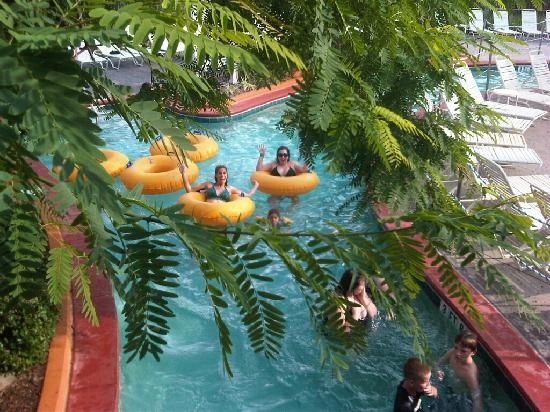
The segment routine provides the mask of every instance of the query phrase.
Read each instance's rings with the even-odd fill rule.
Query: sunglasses
[[[277,156],[280,157],[288,157],[288,154],[286,153],[278,153]]]

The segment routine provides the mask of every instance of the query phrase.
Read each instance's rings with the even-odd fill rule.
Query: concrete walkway
[[[463,275],[495,305],[538,351],[550,365],[550,283],[537,274],[527,270],[521,270],[514,260],[495,254],[494,262],[499,269],[505,273],[512,284],[519,292],[532,306],[545,324],[545,329],[538,329],[524,319],[513,304],[500,298],[495,291],[484,287],[484,282],[476,271],[471,268],[462,269]],[[550,113],[539,120],[535,121],[534,125],[526,131],[524,135],[528,146],[536,151],[543,161],[542,166],[522,165],[507,166],[503,169],[509,175],[550,174]],[[521,46],[514,45],[515,50],[509,54],[513,61],[518,64],[530,64],[529,54],[530,50],[539,50],[545,54],[546,58],[550,60],[550,42],[546,40],[541,41],[537,40]],[[479,55],[480,64],[494,64],[494,57],[485,52]]]

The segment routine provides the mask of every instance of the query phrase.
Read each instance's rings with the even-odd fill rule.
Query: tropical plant
[[[450,60],[446,46],[455,45],[456,32],[446,27],[429,27],[435,12],[407,1],[400,11],[408,16],[392,35],[382,27],[393,23],[394,6],[380,2],[385,15],[372,4],[361,11],[360,19],[351,18],[353,2],[316,2],[313,6],[313,42],[306,52],[308,71],[299,56],[263,32],[231,8],[205,1],[124,2],[122,6],[95,0],[17,1],[0,5],[0,146],[0,252],[2,296],[31,297],[44,272],[38,269],[48,255],[47,287],[51,301],[58,304],[73,280],[85,303],[82,309],[93,324],[98,320],[90,296],[88,268],[94,266],[109,275],[124,303],[128,360],[150,354],[158,360],[169,329],[167,318],[174,316],[169,304],[180,275],[174,270],[180,245],[194,257],[201,271],[218,330],[224,368],[231,375],[229,357],[233,345],[222,312],[230,303],[239,309],[252,349],[272,359],[277,356],[285,329],[284,315],[275,303],[284,297],[270,292],[270,277],[265,267],[278,258],[288,269],[301,290],[321,345],[322,363],[329,361],[340,375],[347,350],[362,350],[366,339],[357,327],[345,336],[334,307],[350,304],[334,295],[334,263],[339,262],[353,268],[385,277],[397,301],[391,301],[384,295],[377,296],[383,307],[392,308],[405,332],[411,334],[418,352],[424,347],[412,304],[424,275],[422,252],[435,257],[436,248],[451,249],[464,258],[465,265],[476,259],[480,270],[490,276],[493,270],[473,246],[479,243],[511,250],[537,263],[538,259],[506,242],[510,235],[523,240],[531,249],[537,250],[537,239],[528,229],[529,221],[494,208],[466,213],[441,192],[440,181],[424,179],[451,154],[454,159],[466,156],[466,147],[443,137],[435,128],[445,120],[434,117],[432,131],[405,115],[424,89],[433,89],[443,80],[453,86],[449,71],[436,75],[415,68],[413,79],[405,69],[426,61],[427,55],[406,63],[422,46],[431,45],[430,58],[437,62]],[[253,72],[267,80],[273,78],[264,61],[278,60],[281,66],[304,70],[303,94],[291,103],[296,110],[289,124],[299,129],[302,151],[310,161],[316,153],[323,153],[334,170],[350,173],[354,184],[369,183],[369,193],[382,193],[374,179],[407,179],[421,197],[419,204],[446,205],[445,214],[425,209],[402,217],[413,226],[384,231],[359,233],[327,223],[327,231],[307,231],[285,234],[264,230],[258,225],[240,225],[224,231],[199,226],[179,213],[179,207],[164,208],[151,205],[137,188],[129,192],[116,190],[112,179],[98,164],[104,142],[94,121],[96,114],[86,106],[99,99],[109,102],[112,111],[127,121],[139,141],[150,142],[158,133],[170,135],[183,150],[192,149],[185,138],[187,123],[165,117],[164,100],[176,96],[191,111],[206,104],[223,112],[227,97],[193,71],[172,59],[179,44],[185,45],[184,62],[189,65],[195,53],[200,68],[206,60],[215,69],[223,56],[228,71],[238,62],[241,73]],[[131,47],[142,53],[155,69],[155,84],[127,101],[127,89],[112,84],[99,69],[85,69],[74,63],[70,50],[97,41]],[[80,214],[63,230],[83,230],[90,250],[83,265],[73,269],[73,258],[83,258],[83,252],[64,242],[49,250],[44,247],[44,232],[37,201],[45,201],[50,183],[38,176],[30,160],[50,155],[61,180],[53,186],[52,206],[62,216],[69,206],[76,206]],[[452,295],[459,297],[472,318],[482,321],[473,303],[445,258],[436,258],[435,263]],[[366,50],[358,33],[376,41],[380,59],[360,66],[343,56],[357,56]],[[426,38],[407,37],[407,33],[420,27],[427,29]],[[392,196],[400,196],[405,182],[388,185]],[[76,165],[79,173],[73,183],[65,181]],[[166,38],[169,46],[165,56],[156,54]],[[419,242],[413,234],[420,233],[428,243]],[[254,13],[250,5],[242,13]],[[389,67],[381,71],[380,61]]]

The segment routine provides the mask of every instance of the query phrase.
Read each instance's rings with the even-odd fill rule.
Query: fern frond
[[[75,265],[73,268],[73,278],[77,298],[81,298],[82,306],[82,312],[90,323],[95,326],[99,326],[99,319],[94,305],[92,299],[90,275],[85,265]]]
[[[403,155],[399,143],[393,134],[390,128],[386,122],[381,120],[374,120],[372,127],[373,131],[365,130],[369,145],[378,155],[388,170],[401,164],[411,169],[413,168],[413,166],[408,158]]]
[[[49,250],[49,254],[46,278],[48,282],[48,293],[50,300],[53,304],[60,304],[70,287],[71,279],[73,275],[73,260],[75,257],[74,250],[71,246],[63,245]]]

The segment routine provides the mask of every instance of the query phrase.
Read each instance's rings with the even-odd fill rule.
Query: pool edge
[[[103,412],[114,412],[119,410],[119,345],[118,322],[112,287],[109,279],[92,268],[89,269],[91,294],[99,320],[99,326],[92,326],[82,313],[82,299],[77,297],[76,291],[72,288],[70,295],[71,324],[72,330],[70,337],[72,344],[69,379],[65,380],[67,397],[63,406],[63,401],[59,400],[56,405],[61,405],[62,409],[45,409],[47,410],[64,411],[99,410]],[[87,251],[85,239],[82,233],[61,232],[62,240],[72,245],[80,250]],[[49,182],[55,182],[48,170],[41,162],[32,160],[28,162],[40,178]],[[67,210],[67,214],[64,218],[64,223],[71,223],[79,211],[73,207]],[[55,194],[51,188],[47,188],[47,197],[51,199]],[[47,385],[55,385],[55,381]]]
[[[542,358],[513,326],[480,292],[457,272],[456,274],[471,294],[476,306],[481,313],[485,321],[485,328],[481,328],[468,317],[456,298],[450,298],[441,284],[437,269],[431,265],[432,259],[425,257],[425,268],[426,282],[432,289],[453,311],[468,328],[478,335],[479,340],[485,351],[531,408],[536,411],[544,411],[544,405],[550,404],[550,368]],[[387,208],[379,204],[374,209],[374,214],[380,218],[391,216]],[[384,227],[389,230],[396,225],[385,222]]]
[[[46,368],[38,405],[37,412],[47,412],[52,411],[65,412],[69,393],[69,384],[71,373],[73,341],[72,326],[73,328],[73,313],[72,300],[70,294],[66,293],[61,304],[60,315],[55,330],[54,335],[50,343],[46,364]],[[51,226],[46,226],[46,230],[48,237],[49,248],[56,247],[62,240],[62,233],[57,227]]]

